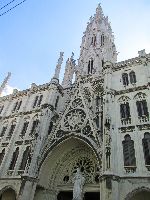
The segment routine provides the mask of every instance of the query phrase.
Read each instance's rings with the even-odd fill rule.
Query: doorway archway
[[[130,200],[150,200],[150,192],[146,191],[141,191],[143,192],[140,192],[136,194],[132,197],[131,196]]]
[[[101,162],[100,164],[92,148],[84,141],[74,137],[72,137],[62,142],[58,145],[52,150],[51,151],[46,158],[43,163],[40,170],[39,181],[38,185],[39,185],[44,188],[47,193],[47,198],[54,199],[63,200],[64,198],[68,198],[68,200],[70,200],[73,189],[73,184],[72,180],[77,170],[77,168],[79,168],[86,180],[85,185],[84,184],[85,191],[89,191],[90,192],[94,187],[96,191],[99,191],[99,178],[101,171]],[[35,196],[34,200],[37,200],[36,195],[37,197],[36,193]],[[39,189],[38,192],[39,194]]]
[[[16,195],[15,191],[11,188],[9,188],[5,190],[1,193],[0,198],[0,200],[16,200]]]
[[[150,198],[150,189],[145,187],[141,187],[143,188],[139,188],[133,191],[129,194],[127,196],[125,199],[126,200],[149,200]]]

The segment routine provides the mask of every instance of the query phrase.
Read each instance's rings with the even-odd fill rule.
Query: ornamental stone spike
[[[58,79],[59,79],[60,69],[61,71],[61,66],[63,62],[63,60],[64,52],[60,52],[60,56],[57,63],[55,70],[55,73],[53,78]]]
[[[11,73],[9,71],[8,74],[5,78],[3,82],[0,87],[0,97],[7,84],[9,79],[10,79]]]
[[[100,3],[99,3],[96,9],[96,15],[97,19],[99,17],[104,17],[103,11]]]

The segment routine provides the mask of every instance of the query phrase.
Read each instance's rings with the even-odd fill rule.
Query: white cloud
[[[5,96],[13,93],[13,89],[16,89],[16,87],[14,87],[7,85],[3,91],[1,95],[1,96]]]

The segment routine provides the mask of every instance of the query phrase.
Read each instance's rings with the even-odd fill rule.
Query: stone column
[[[22,183],[20,188],[19,197],[18,195],[18,200],[32,200],[34,199],[35,189],[36,191],[37,181],[38,181],[37,178],[33,178],[26,176],[22,176]]]
[[[106,174],[108,175],[103,175],[100,179],[100,200],[119,200],[119,184],[118,184],[120,179],[118,179],[120,178],[113,175],[109,174],[110,175]]]

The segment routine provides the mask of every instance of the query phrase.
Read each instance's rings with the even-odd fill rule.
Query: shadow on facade
[[[100,200],[100,193],[98,192],[86,192],[84,195],[83,200],[92,200],[90,199],[95,200]],[[72,200],[73,196],[73,193],[69,191],[65,192],[60,192],[57,197],[57,200]]]

